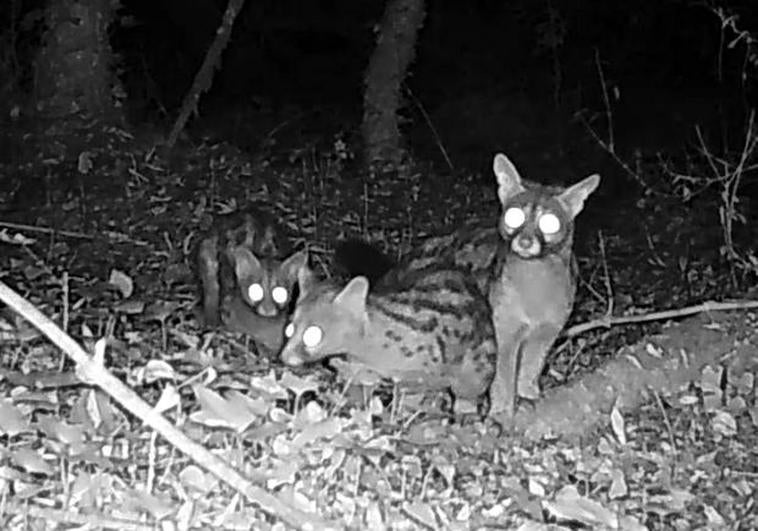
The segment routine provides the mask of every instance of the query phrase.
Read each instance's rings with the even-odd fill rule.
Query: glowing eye
[[[539,218],[538,225],[540,230],[543,234],[550,235],[555,234],[561,230],[561,223],[558,217],[554,214],[550,213],[546,213]]]
[[[526,216],[524,212],[521,208],[513,207],[507,209],[504,215],[504,221],[505,225],[509,228],[514,229],[521,227],[524,223],[526,219]]]
[[[295,327],[293,323],[288,323],[284,330],[285,337],[290,338],[293,336],[295,331]]]
[[[264,296],[264,291],[262,286],[258,283],[252,283],[248,288],[247,292],[250,299],[254,302],[258,302],[262,300]]]
[[[275,302],[280,305],[286,303],[288,299],[288,291],[285,287],[277,286],[273,288],[271,293],[274,301]]]
[[[320,327],[313,325],[306,327],[302,337],[303,343],[307,348],[314,348],[321,342],[323,337],[323,333]]]

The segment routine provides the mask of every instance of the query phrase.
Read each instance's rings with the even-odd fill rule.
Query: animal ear
[[[257,257],[248,249],[243,246],[236,246],[229,249],[230,258],[234,266],[234,270],[238,281],[259,275],[262,267]]]
[[[281,266],[281,270],[283,273],[284,278],[294,281],[294,280],[299,279],[301,269],[308,267],[308,254],[306,250],[301,250],[291,255],[282,262]]]
[[[521,178],[514,164],[502,153],[497,153],[493,162],[493,168],[498,186],[498,196],[501,204],[504,204],[514,196],[524,190]]]
[[[563,205],[571,219],[575,218],[582,210],[586,200],[596,189],[600,182],[600,176],[597,174],[593,174],[568,188],[558,196],[559,202]]]
[[[277,235],[276,230],[273,225],[266,225],[263,230],[260,236],[259,248],[261,253],[268,255],[276,255],[279,251],[277,241]]]
[[[297,278],[299,289],[299,299],[302,299],[306,293],[313,289],[313,288],[317,283],[316,275],[305,262],[297,271]]]
[[[350,280],[340,293],[338,293],[333,302],[337,305],[343,306],[355,315],[363,315],[366,311],[366,301],[369,289],[369,282],[367,278],[363,276],[357,276]]]

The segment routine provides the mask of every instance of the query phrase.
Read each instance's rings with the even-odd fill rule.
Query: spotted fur
[[[430,387],[451,389],[456,398],[455,409],[459,414],[476,411],[477,400],[486,392],[494,375],[496,354],[489,306],[485,298],[464,272],[454,269],[433,268],[414,271],[392,286],[385,285],[382,290],[369,293],[369,281],[364,277],[355,277],[344,286],[326,281],[317,281],[306,270],[300,277],[300,294],[289,327],[289,338],[282,351],[282,360],[289,365],[298,365],[341,354],[366,365],[383,376],[407,382],[418,382]],[[315,345],[308,345],[307,334],[314,326],[322,331],[321,341]]]

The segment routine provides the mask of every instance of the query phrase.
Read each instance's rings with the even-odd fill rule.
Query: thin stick
[[[90,240],[94,239],[94,237],[84,233],[53,229],[48,227],[40,227],[31,225],[21,224],[10,222],[0,221],[0,227],[3,227],[18,230],[63,236],[70,238],[74,238]]]
[[[110,517],[100,514],[82,514],[67,510],[54,509],[12,502],[5,508],[5,516],[15,514],[25,518],[31,517],[40,518],[50,523],[71,524],[83,525],[88,527],[132,531],[149,531],[155,529],[155,526],[141,523],[136,521]]]
[[[217,30],[214,40],[207,52],[203,62],[195,77],[190,90],[185,97],[179,114],[171,130],[166,143],[167,149],[172,149],[178,139],[181,132],[192,115],[198,113],[198,105],[201,95],[210,89],[213,79],[214,70],[220,67],[222,54],[230,40],[233,23],[244,5],[244,0],[229,0],[220,25]]]
[[[608,151],[611,153],[615,153],[614,127],[613,122],[613,116],[611,108],[607,85],[604,75],[598,48],[595,48],[595,60],[602,89],[608,132]]]
[[[62,327],[64,332],[68,333],[70,316],[70,281],[68,271],[63,271],[61,279],[62,289]]]
[[[435,141],[451,171],[455,170],[454,166],[442,142],[441,138],[430,117],[421,103],[408,86],[406,86],[406,90],[411,97],[424,118],[434,137]]]
[[[68,271],[64,271],[61,278],[62,290],[62,323],[61,325],[64,333],[68,334],[69,328],[69,280]],[[59,372],[63,372],[65,365],[66,355],[61,355],[58,370]]]
[[[608,317],[612,316],[614,309],[614,294],[610,276],[608,266],[604,239],[602,231],[599,231],[598,236],[599,242],[599,246],[604,274],[604,282],[606,291],[607,303],[606,316]]]
[[[666,411],[663,405],[660,394],[657,391],[653,393],[658,407],[663,419],[666,426],[670,445],[673,452],[678,454],[678,449],[674,435],[674,431]]]
[[[78,375],[88,383],[94,383],[126,409],[160,434],[173,445],[222,481],[246,496],[248,500],[257,505],[264,511],[281,519],[290,525],[301,528],[311,525],[315,528],[321,529],[331,527],[317,515],[302,511],[280,500],[266,491],[254,485],[228,464],[180,431],[120,380],[112,375],[104,366],[98,363],[77,343],[34,306],[4,283],[0,281],[0,300],[31,323],[76,362]]]
[[[719,302],[710,301],[697,305],[683,308],[630,316],[606,317],[593,320],[573,326],[566,330],[565,336],[569,337],[573,337],[594,329],[603,327],[608,328],[616,325],[656,321],[688,316],[704,312],[719,311],[725,311],[743,309],[758,308],[758,301],[749,301]]]
[[[94,240],[95,236],[79,232],[60,230],[47,227],[42,227],[24,224],[20,224],[11,222],[0,221],[0,227],[8,228],[23,231],[33,232],[79,239]],[[100,233],[104,235],[110,240],[116,242],[122,242],[127,241],[142,246],[149,245],[146,241],[132,238],[124,234],[108,230],[104,230]]]

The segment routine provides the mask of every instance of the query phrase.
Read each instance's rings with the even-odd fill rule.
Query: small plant
[[[740,250],[735,240],[735,228],[747,223],[741,194],[747,181],[756,179],[758,175],[758,129],[755,122],[755,109],[746,109],[747,119],[739,149],[732,149],[726,144],[718,150],[708,145],[703,130],[696,125],[697,143],[694,156],[686,154],[687,171],[676,170],[659,156],[660,168],[673,179],[663,185],[653,185],[643,177],[639,157],[631,164],[621,158],[616,149],[611,94],[614,101],[618,99],[619,93],[617,87],[609,85],[606,81],[599,54],[596,50],[595,60],[603,97],[604,114],[607,136],[603,137],[592,125],[593,116],[588,119],[586,109],[576,114],[597,144],[613,158],[627,174],[642,186],[647,196],[652,193],[677,196],[682,202],[688,202],[696,196],[708,191],[715,191],[718,196],[718,217],[721,228],[722,243],[719,249],[720,255],[730,263],[733,284],[737,286],[737,271],[758,273],[758,259],[753,250]],[[741,87],[743,91],[751,78],[750,73],[758,67],[758,38],[738,26],[739,16],[718,7],[711,7],[712,11],[721,21],[721,35],[717,68],[717,74],[720,84],[725,82],[722,65],[724,50],[735,50],[741,43],[744,47],[744,60],[740,75]]]
[[[710,175],[696,174],[686,174],[668,171],[683,201],[687,201],[704,190],[716,188],[719,196],[718,210],[723,242],[720,248],[720,253],[733,267],[733,280],[736,284],[734,266],[740,269],[758,272],[758,260],[751,249],[743,252],[737,249],[734,237],[735,226],[739,224],[743,225],[748,222],[741,205],[740,191],[745,182],[758,176],[758,130],[755,123],[755,111],[750,111],[741,150],[719,154],[713,153],[706,143],[702,130],[696,127],[698,142],[697,152],[704,164],[697,165],[698,168],[706,168]]]

